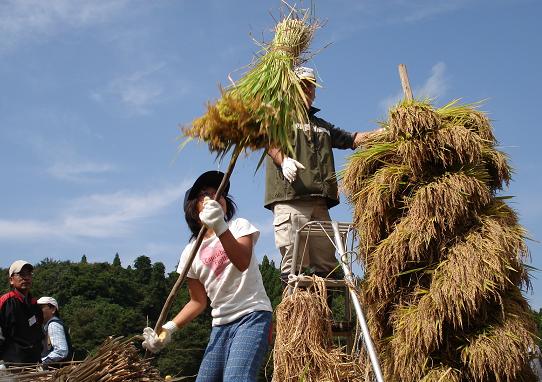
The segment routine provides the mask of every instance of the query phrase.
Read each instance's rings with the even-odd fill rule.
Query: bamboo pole
[[[207,226],[202,225],[191,252],[177,280],[168,296],[157,321],[154,329],[156,333],[160,332],[161,328],[164,323],[175,298],[181,286],[185,279],[188,272],[199,249],[207,231]],[[243,148],[243,145],[237,145],[235,148],[229,163],[227,170],[215,195],[214,200],[219,200],[227,184],[235,166],[238,157]]]
[[[402,86],[405,97],[408,100],[413,100],[413,94],[410,85],[407,70],[406,65],[402,64],[399,64],[398,68]]]

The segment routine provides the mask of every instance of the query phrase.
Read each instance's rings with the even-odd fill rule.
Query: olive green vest
[[[313,107],[309,112],[310,124],[305,126],[297,125],[297,133],[292,143],[294,154],[293,158],[305,166],[305,169],[299,169],[295,180],[291,183],[284,178],[281,167],[276,165],[269,155],[266,159],[266,185],[264,207],[272,209],[274,203],[314,197],[322,197],[326,199],[328,208],[333,207],[339,203],[338,188],[335,171],[334,159],[332,147],[344,149],[353,147],[353,134],[337,128],[326,121],[313,115],[319,110]]]

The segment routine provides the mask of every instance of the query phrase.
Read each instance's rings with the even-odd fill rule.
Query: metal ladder
[[[346,315],[349,319],[349,303],[352,302],[362,334],[361,338],[364,344],[370,359],[375,378],[377,382],[384,382],[379,362],[360,303],[358,296],[354,287],[355,283],[354,276],[352,272],[352,264],[354,260],[354,249],[356,232],[352,223],[348,223],[333,221],[310,221],[305,224],[296,230],[292,256],[292,264],[288,286],[288,293],[293,293],[294,285],[303,286],[308,286],[312,281],[311,277],[300,275],[301,267],[298,263],[299,254],[299,250],[303,240],[302,235],[308,240],[312,237],[327,237],[333,244],[337,252],[339,259],[339,263],[344,273],[344,280],[338,280],[326,279],[325,282],[326,287],[347,287],[349,293],[345,294]],[[347,244],[350,240],[350,250],[346,251]]]

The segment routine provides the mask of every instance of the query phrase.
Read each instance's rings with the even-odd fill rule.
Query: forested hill
[[[32,293],[35,297],[51,296],[56,298],[60,306],[60,314],[70,329],[76,358],[81,359],[91,352],[109,336],[130,336],[142,333],[142,329],[148,325],[154,327],[164,302],[178,276],[176,272],[165,274],[165,267],[161,262],[152,263],[149,257],[141,256],[125,268],[117,253],[111,263],[88,263],[85,255],[79,263],[46,259],[35,266]],[[196,375],[210,331],[211,325],[210,308],[188,326],[176,333],[174,340],[155,360],[163,375]],[[280,289],[279,271],[265,255],[260,267],[265,286],[274,308],[280,300]],[[188,294],[184,285],[170,313],[178,312],[180,308],[187,300]],[[10,289],[7,281],[2,284],[2,294]],[[3,269],[4,280],[7,280],[7,269]]]

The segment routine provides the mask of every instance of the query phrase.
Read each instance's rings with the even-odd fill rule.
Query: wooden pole
[[[160,334],[161,328],[164,323],[175,298],[181,286],[185,279],[188,272],[199,249],[207,231],[207,227],[202,225],[191,252],[178,278],[166,300],[155,326],[155,332]],[[238,145],[235,149],[230,160],[227,170],[215,195],[214,200],[219,200],[228,182],[239,155],[242,150],[242,146]]]
[[[407,70],[406,65],[402,64],[399,64],[398,68],[402,86],[405,97],[408,100],[413,100],[413,94],[410,85]]]

